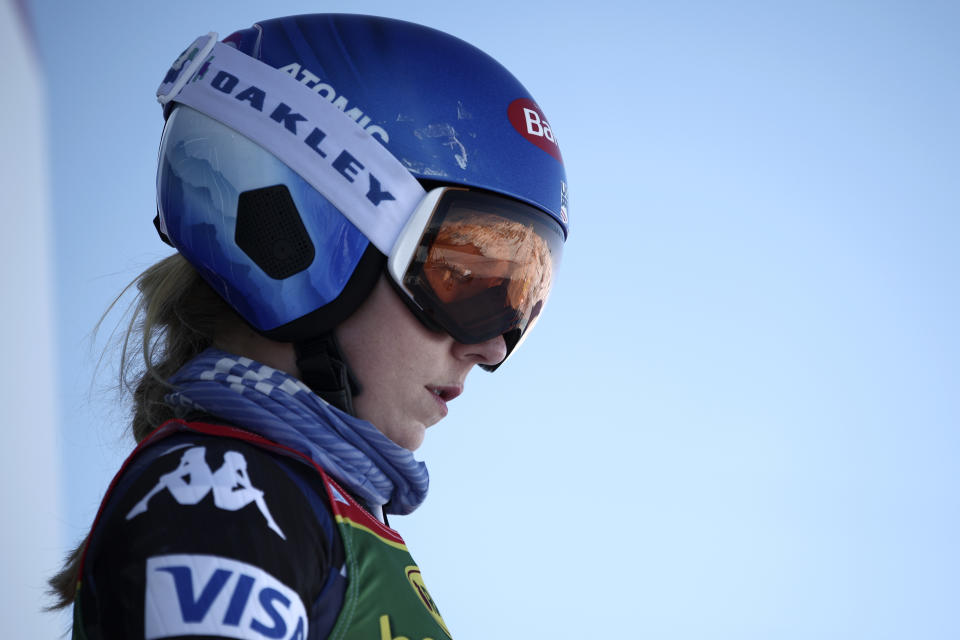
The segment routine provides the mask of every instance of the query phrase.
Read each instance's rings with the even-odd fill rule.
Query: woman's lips
[[[432,386],[425,387],[434,397],[441,408],[443,417],[447,416],[447,402],[451,401],[462,393],[462,387],[453,385],[445,386]]]

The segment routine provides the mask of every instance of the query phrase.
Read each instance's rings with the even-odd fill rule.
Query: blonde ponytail
[[[138,443],[154,429],[175,415],[164,402],[164,397],[172,389],[167,379],[191,359],[212,344],[214,335],[223,324],[241,322],[231,309],[180,254],[174,254],[151,266],[138,276],[130,286],[136,286],[137,296],[131,307],[130,320],[121,343],[120,374],[121,388],[132,393],[133,403],[132,434]],[[66,607],[75,601],[80,561],[86,538],[69,555],[62,570],[49,581],[55,603],[48,608],[52,610]]]

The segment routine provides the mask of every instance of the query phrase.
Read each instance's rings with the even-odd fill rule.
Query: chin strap
[[[352,398],[361,392],[360,384],[353,375],[331,330],[316,337],[294,343],[300,379],[325,401],[351,415],[355,415]]]

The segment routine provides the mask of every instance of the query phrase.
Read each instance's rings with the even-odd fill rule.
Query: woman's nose
[[[495,365],[499,363],[506,357],[507,349],[503,335],[499,335],[489,340],[480,343],[470,344],[465,344],[455,341],[453,347],[454,355],[459,359],[468,359],[477,364]]]

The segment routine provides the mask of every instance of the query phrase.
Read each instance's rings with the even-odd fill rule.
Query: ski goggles
[[[442,187],[426,192],[406,167],[377,139],[360,129],[342,110],[285,73],[217,41],[216,33],[197,38],[176,60],[156,93],[165,110],[173,103],[182,104],[211,117],[263,147],[315,188],[388,258],[390,278],[411,310],[426,326],[444,331],[463,344],[477,344],[504,335],[509,357],[541,315],[560,259],[564,233],[559,223],[543,211],[504,196],[457,187]],[[163,218],[158,218],[157,230],[166,235]],[[263,104],[240,97],[254,94]],[[353,159],[344,166],[341,159]]]
[[[547,300],[561,256],[564,236],[560,225],[546,214],[533,207],[502,196],[455,187],[439,187],[428,192],[403,228],[389,257],[387,268],[394,283],[415,315],[428,327],[445,331],[459,342],[466,344],[481,343],[501,335],[505,338],[508,358],[537,321]]]

